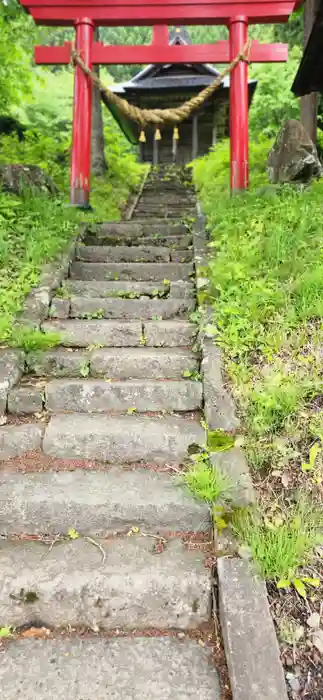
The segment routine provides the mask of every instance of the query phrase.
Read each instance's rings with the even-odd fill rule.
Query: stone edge
[[[57,258],[56,260],[43,266],[38,285],[31,290],[26,297],[22,311],[17,317],[16,322],[17,326],[26,326],[32,329],[39,330],[44,319],[50,316],[50,308],[52,300],[56,290],[68,275],[69,267],[75,256],[76,246],[78,242],[82,241],[88,226],[87,222],[80,225],[65,249]],[[11,357],[11,364],[7,373],[0,374],[0,425],[4,425],[6,421],[7,405],[9,392],[19,381],[24,372],[25,364],[25,356],[23,351],[8,347],[4,347],[1,352],[0,358],[6,355]],[[14,354],[17,362],[13,363]]]
[[[241,423],[236,415],[234,402],[223,379],[221,350],[211,338],[201,329],[199,339],[201,347],[202,361],[201,365],[204,396],[204,408],[206,421],[210,430],[223,430],[234,435]],[[254,669],[249,655],[242,647],[240,663],[236,663],[234,638],[238,645],[240,635],[239,628],[232,626],[227,609],[223,602],[227,582],[221,569],[228,557],[222,557],[218,560],[217,575],[220,621],[232,692],[233,700],[267,700],[267,696],[257,687],[256,692],[253,686],[254,679]],[[250,605],[249,609],[253,610],[256,595],[256,605],[261,617],[265,618],[271,637],[265,640],[273,661],[277,683],[280,687],[279,700],[287,700],[287,694],[276,635],[270,611],[264,583],[256,578],[250,567],[237,557],[233,557],[238,589],[242,590],[243,582],[247,588],[248,599],[242,601],[242,605]],[[240,447],[234,447],[229,450],[210,454],[212,464],[221,468],[230,474],[237,486],[233,495],[233,503],[240,507],[245,507],[255,501],[255,494],[246,459]],[[197,218],[193,231],[193,243],[198,306],[202,310],[204,326],[213,317],[213,311],[205,302],[199,300],[199,292],[208,290],[208,280],[205,272],[208,262],[206,219],[202,211],[201,204],[197,204]],[[267,681],[265,669],[262,669],[263,688],[266,688]],[[237,626],[241,621],[241,615],[236,611]],[[253,641],[251,626],[247,631],[250,635],[250,645]]]
[[[251,563],[237,558],[221,557],[218,562],[217,571],[219,616],[230,681],[233,700],[288,700],[285,680],[276,633],[270,610],[264,581],[254,571]]]
[[[201,368],[204,398],[204,410],[206,422],[210,431],[222,430],[230,434],[235,434],[240,426],[240,422],[237,416],[233,399],[226,385],[223,375],[221,349],[216,345],[212,336],[207,334],[207,322],[212,319],[213,311],[199,296],[202,290],[207,293],[208,287],[208,281],[205,269],[208,265],[208,256],[207,245],[208,239],[205,225],[206,221],[201,209],[201,204],[197,205],[197,218],[193,230],[193,244],[197,292],[198,307],[202,312],[202,320],[203,326],[200,330],[199,339],[202,357]],[[232,502],[238,506],[246,506],[254,501],[255,497],[251,479],[245,457],[241,448],[235,447],[224,453],[218,452],[211,454],[211,461],[214,466],[220,462],[222,467],[230,473],[237,485]],[[231,452],[232,463],[228,458]]]

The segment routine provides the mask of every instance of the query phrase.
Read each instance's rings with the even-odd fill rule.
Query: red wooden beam
[[[223,40],[215,44],[170,46],[153,44],[145,46],[131,46],[105,45],[99,42],[93,43],[92,56],[92,63],[105,65],[126,64],[161,64],[170,63],[174,64],[187,63],[230,63],[230,49],[228,40]],[[288,44],[261,44],[253,40],[250,55],[250,61],[255,63],[266,62],[285,62],[288,58]],[[35,64],[51,65],[58,64],[68,64],[70,60],[71,43],[67,42],[62,46],[35,46]]]
[[[140,5],[130,4],[132,0],[120,0],[113,3],[97,4],[99,0],[92,4],[81,4],[81,0],[76,4],[50,4],[50,0],[45,0],[46,5],[39,0],[22,0],[22,4],[32,15],[36,23],[44,25],[60,25],[64,26],[73,25],[76,19],[86,16],[92,19],[97,25],[106,26],[134,26],[188,24],[227,24],[232,16],[243,16],[247,15],[251,24],[281,22],[287,21],[294,7],[294,0],[269,0],[254,2],[250,1],[228,2],[221,0],[203,0],[203,4],[199,4],[194,0],[186,0],[182,2],[177,0],[143,0]]]

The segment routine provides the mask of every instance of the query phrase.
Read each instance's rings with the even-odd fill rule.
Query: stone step
[[[176,222],[166,222],[163,218],[158,221],[155,217],[150,218],[146,217],[141,220],[139,216],[135,220],[127,221],[128,222],[123,221],[103,223],[97,226],[93,235],[97,236],[106,235],[114,235],[118,237],[126,236],[137,237],[143,235],[152,235],[156,233],[166,235],[181,235],[187,233],[187,228],[185,224]]]
[[[194,269],[192,263],[184,263],[182,264],[174,263],[94,263],[76,261],[72,263],[70,270],[70,276],[72,279],[89,280],[103,280],[107,281],[120,280],[149,281],[155,281],[160,282],[166,279],[170,281],[181,280],[187,280],[193,273]]]
[[[158,637],[117,638],[107,639],[87,635],[81,638],[60,636],[53,639],[28,639],[12,642],[6,646],[0,666],[0,681],[4,700],[41,700],[52,698],[59,700],[124,700],[197,700],[220,700],[220,693],[218,675],[212,659],[211,650],[204,648],[196,641],[188,638]]]
[[[98,345],[109,347],[138,347],[146,345],[150,347],[188,347],[194,342],[197,332],[197,326],[184,320],[154,321],[147,321],[143,324],[139,321],[115,321],[103,319],[99,320],[70,320],[44,321],[41,329],[46,333],[55,333],[60,335],[60,344],[66,347],[88,347]]]
[[[141,319],[169,319],[177,317],[184,317],[195,308],[195,303],[194,299],[179,299],[175,298],[171,299],[120,299],[112,298],[106,299],[92,297],[87,299],[82,296],[71,296],[70,305],[66,310],[66,317],[75,318],[89,318],[124,319],[128,320]],[[55,297],[52,302],[52,311],[51,316],[56,317],[55,309],[57,305]]]
[[[148,532],[183,532],[206,531],[210,526],[209,508],[201,501],[192,498],[189,492],[170,474],[139,468],[131,469],[116,465],[105,471],[88,471],[79,469],[69,472],[15,473],[10,470],[0,472],[0,534],[10,536],[23,533],[31,535],[48,534],[57,534],[66,535],[71,526],[84,535],[105,537],[116,532],[124,532],[136,527]]]
[[[98,233],[97,235],[87,235],[84,240],[84,244],[91,246],[111,246],[124,245],[133,247],[140,246],[160,246],[175,249],[186,249],[192,246],[192,235],[189,234],[185,235],[167,235],[157,233],[150,235],[141,236],[137,238],[132,236],[123,236],[119,239],[111,235]]]
[[[92,351],[90,362],[90,375],[94,376],[118,379],[181,379],[184,372],[197,373],[199,366],[199,362],[196,354],[186,350],[177,348],[166,350],[162,348],[155,348],[144,347],[129,349],[120,348],[117,353],[112,349],[100,349]]]
[[[26,358],[28,373],[40,377],[83,377],[87,376],[98,377],[104,376],[109,379],[181,379],[185,371],[193,373],[197,372],[199,368],[199,360],[196,354],[182,348],[171,348],[167,350],[160,348],[139,347],[141,348],[118,348],[117,354],[114,348],[102,348],[94,350],[79,350],[59,348],[44,352],[40,351],[28,354]]]
[[[191,445],[203,445],[205,440],[205,433],[198,421],[174,416],[167,418],[130,415],[125,415],[116,417],[92,415],[73,414],[53,416],[50,420],[45,432],[43,443],[43,451],[50,456],[65,459],[92,459],[113,464],[136,464],[141,462],[155,464],[175,463],[180,465],[187,456],[188,450]]]
[[[118,245],[114,246],[98,245],[90,245],[78,244],[76,250],[76,260],[92,262],[115,262],[119,263],[126,262],[170,262],[171,258],[171,252],[168,247],[152,246],[134,246]]]
[[[110,382],[105,380],[96,379],[54,379],[46,385],[45,394],[45,408],[53,413],[57,413],[66,411],[70,412],[93,413],[134,410],[143,413],[150,411],[156,412],[161,411],[193,411],[202,407],[202,383],[188,380],[144,381],[138,380]],[[20,387],[9,390],[8,406],[10,411],[13,403],[17,413],[24,412],[18,408],[24,404],[14,400],[17,395],[22,395]]]
[[[64,283],[63,288],[68,296],[75,295],[81,295],[84,297],[111,298],[109,297],[131,298],[142,297],[161,298],[168,297],[184,299],[190,298],[194,296],[194,286],[192,282],[178,281],[170,281],[166,285],[163,281],[159,282],[153,282],[115,281],[111,282],[99,281],[69,280]]]
[[[32,620],[41,620],[46,626],[57,628],[64,626],[78,627],[82,626],[105,630],[155,627],[159,629],[193,629],[210,619],[211,588],[210,571],[204,565],[205,553],[197,549],[190,550],[178,539],[168,541],[163,552],[157,555],[153,550],[153,543],[150,537],[135,536],[104,540],[95,539],[105,553],[105,560],[98,546],[82,538],[58,543],[50,550],[44,542],[16,541],[4,540],[0,541],[2,580],[0,595],[1,625],[12,626],[28,624]],[[34,602],[24,602],[24,595],[32,596]]]

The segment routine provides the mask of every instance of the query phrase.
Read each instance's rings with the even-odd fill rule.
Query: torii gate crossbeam
[[[200,5],[193,0],[120,0],[31,0],[19,0],[38,24],[74,26],[76,31],[76,48],[80,53],[84,62],[91,68],[93,64],[140,63],[229,63],[240,53],[247,41],[248,24],[286,21],[294,8],[295,0],[205,0]],[[78,65],[75,71],[72,156],[71,163],[71,203],[80,206],[87,207],[89,203],[90,183],[90,172],[92,89],[91,82]],[[241,61],[232,72],[230,82],[230,98],[231,190],[245,190],[248,186],[248,64]],[[213,45],[168,46],[168,28],[169,24],[226,24],[229,28],[229,41],[220,41]],[[106,26],[154,25],[153,40],[151,46],[105,46],[99,42],[94,42],[94,28],[101,25]],[[261,45],[257,42],[252,42],[250,57],[251,62],[287,61],[287,46],[282,44]],[[36,47],[35,58],[38,64],[67,64],[70,60],[70,44],[59,47]]]

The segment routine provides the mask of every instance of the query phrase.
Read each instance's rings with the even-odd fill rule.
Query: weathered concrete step
[[[197,355],[184,349],[174,348],[167,350],[163,348],[155,348],[142,347],[138,348],[119,348],[117,354],[114,348],[104,348],[93,350],[76,350],[61,348],[40,352],[28,353],[26,360],[29,374],[44,377],[83,377],[87,376],[98,377],[103,376],[110,379],[181,379],[185,371],[192,373],[198,372],[199,363]]]
[[[168,319],[187,316],[189,312],[194,310],[195,304],[193,299],[129,299],[117,299],[113,298],[105,299],[92,297],[87,299],[82,296],[72,296],[69,311],[67,310],[67,316],[71,318],[90,318],[94,315],[100,318],[115,319],[124,319],[128,320],[137,319]],[[52,304],[54,311],[51,315],[55,318],[55,308],[56,302],[54,297]]]
[[[167,247],[153,246],[129,246],[119,245],[115,246],[97,245],[88,245],[78,244],[76,251],[76,260],[95,262],[115,262],[119,263],[126,262],[169,262],[171,259],[171,252]]]
[[[105,234],[97,235],[87,235],[84,240],[84,244],[91,246],[111,246],[124,245],[133,247],[140,246],[160,246],[174,249],[188,249],[192,244],[192,234],[182,235],[168,235],[156,233],[151,235],[146,235],[136,238],[132,236],[124,236],[120,239],[118,239],[114,236],[110,236]]]
[[[154,217],[150,219],[146,217],[142,220],[137,216],[135,221],[121,222],[123,221],[103,223],[103,224],[97,226],[94,234],[86,234],[95,236],[108,235],[114,235],[118,237],[129,236],[137,237],[143,235],[152,235],[155,233],[166,235],[169,233],[172,235],[178,235],[185,234],[187,231],[185,224],[176,222],[166,222],[163,218],[159,221]]]
[[[58,413],[63,411],[76,412],[103,412],[135,410],[139,412],[156,411],[192,411],[200,408],[202,404],[202,383],[188,380],[147,381],[139,380],[109,382],[97,379],[54,379],[47,384],[45,392],[45,408],[51,412]],[[13,405],[19,414],[19,401],[14,401],[15,396],[21,392],[20,388],[13,388],[9,393],[9,411]]]
[[[24,474],[8,471],[0,473],[0,534],[10,535],[23,533],[34,534],[59,534],[66,535],[71,526],[84,535],[88,535],[104,537],[115,532],[127,531],[134,526],[149,532],[189,532],[209,529],[210,524],[209,509],[202,501],[194,500],[185,488],[181,487],[171,475],[140,468],[131,469],[119,466],[111,467],[106,471],[87,471],[31,473]]]
[[[119,280],[150,281],[155,281],[160,282],[165,279],[170,281],[179,280],[187,280],[193,273],[193,264],[189,263],[177,264],[179,263],[99,263],[79,262],[77,261],[72,263],[70,270],[70,275],[72,279],[90,280],[104,280],[108,281]]]
[[[102,349],[94,350],[91,355],[90,366],[90,372],[91,376],[105,376],[106,378],[125,379],[182,379],[184,371],[193,373],[198,371],[199,364],[197,355],[187,350],[176,348],[171,349],[142,347],[138,348],[128,349],[120,348],[117,353],[112,349]]]
[[[142,325],[140,321],[128,322],[123,322],[104,320],[84,320],[80,321],[74,320],[46,321],[41,325],[44,332],[59,333],[61,338],[61,344],[66,347],[87,347],[100,344],[99,345],[111,347],[134,347],[142,345]]]
[[[89,297],[93,296],[99,298],[108,297],[126,297],[133,298],[140,297],[163,298],[167,296],[181,299],[194,297],[194,286],[192,283],[183,281],[170,281],[165,284],[164,281],[155,282],[115,281],[111,282],[101,281],[68,280],[63,286],[67,295],[81,295],[84,297]]]
[[[115,321],[103,319],[99,320],[71,320],[46,321],[42,324],[42,328],[45,333],[49,332],[59,334],[61,339],[61,345],[68,347],[87,347],[95,345],[100,345],[108,347],[137,347],[146,345],[150,347],[188,347],[193,343],[197,333],[197,325],[184,321],[147,321],[143,324],[139,321]]]
[[[0,657],[0,681],[4,700],[17,700],[22,697],[26,700],[41,700],[53,698],[60,700],[127,700],[200,700],[220,700],[218,675],[208,649],[201,647],[197,641],[163,637],[118,638],[108,639],[87,636],[83,638],[29,639],[10,643]]]
[[[153,418],[145,416],[128,415],[116,417],[74,414],[72,415],[61,415],[52,417],[46,429],[43,441],[43,450],[45,454],[64,459],[93,459],[112,464],[133,464],[141,462],[157,464],[174,463],[181,463],[186,457],[190,445],[203,444],[205,436],[204,431],[198,421],[175,417],[165,418]]]
[[[97,627],[106,630],[120,628],[128,629],[154,627],[168,629],[174,627],[185,629],[196,627],[209,619],[211,593],[210,571],[204,567],[205,553],[198,550],[187,550],[181,540],[170,540],[164,550],[156,557],[151,539],[139,536],[98,541],[107,556],[102,562],[102,552],[92,543],[82,539],[60,543],[48,551],[48,546],[40,542],[0,541],[0,561],[2,585],[0,592],[0,626],[6,625],[13,626],[22,625],[38,619],[48,626],[59,627],[64,625]],[[23,603],[21,591],[33,595],[35,602]]]

